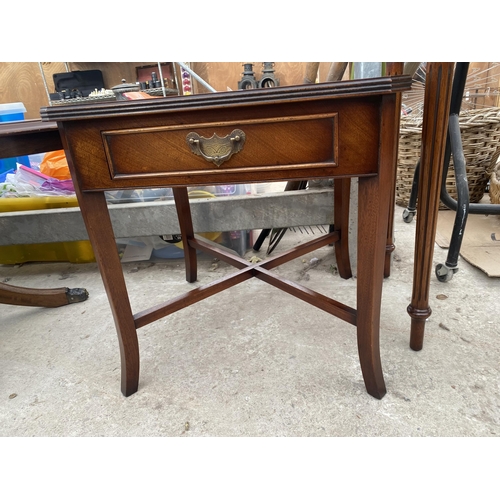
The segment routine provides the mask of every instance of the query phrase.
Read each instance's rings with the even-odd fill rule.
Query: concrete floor
[[[493,437],[500,434],[500,404],[499,381],[500,337],[498,312],[499,282],[461,260],[460,270],[449,283],[440,283],[432,276],[430,296],[433,313],[427,323],[423,351],[415,352],[409,348],[410,318],[405,310],[411,299],[415,224],[402,223],[400,207],[396,207],[396,240],[392,276],[385,281],[381,322],[381,352],[388,394],[380,401],[366,394],[358,362],[355,328],[258,280],[251,280],[139,330],[141,373],[139,391],[127,399],[121,395],[118,342],[105,291],[95,264],[50,263],[0,267],[0,279],[13,285],[33,287],[86,287],[91,297],[85,302],[54,309],[0,305],[0,436],[417,436],[460,436]],[[194,286],[185,282],[183,260],[166,260],[160,263],[128,263],[123,266],[134,312],[167,298],[171,298]],[[327,247],[280,267],[277,272],[355,307],[355,278],[345,281],[336,276],[333,250]],[[231,266],[200,256],[199,284],[207,283],[232,271]],[[289,231],[275,252],[305,240],[307,236]],[[445,262],[446,251],[435,246],[434,262]]]

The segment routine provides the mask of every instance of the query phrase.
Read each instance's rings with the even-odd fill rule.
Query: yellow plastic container
[[[0,246],[0,264],[19,264],[29,262],[61,262],[82,263],[95,262],[95,257],[89,240],[85,240],[77,241]],[[46,197],[8,198],[0,198],[0,212],[8,212],[51,209],[55,208],[78,207],[76,196],[63,197],[65,196],[48,196]]]

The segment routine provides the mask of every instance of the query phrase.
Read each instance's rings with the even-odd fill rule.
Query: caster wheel
[[[404,222],[409,223],[413,221],[414,216],[414,212],[412,212],[407,209],[405,209],[402,216]]]
[[[454,274],[458,271],[458,267],[453,269],[449,268],[444,264],[439,264],[436,266],[435,273],[438,280],[438,281],[443,282],[449,282],[452,278]]]

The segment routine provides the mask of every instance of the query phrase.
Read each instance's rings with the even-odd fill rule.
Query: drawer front
[[[302,170],[310,168],[326,167],[335,168],[338,163],[338,136],[337,113],[332,113],[312,118],[294,117],[228,122],[213,125],[201,124],[179,125],[102,132],[111,179],[138,179],[146,177],[162,177],[166,181],[188,175],[195,183],[197,177],[204,179],[208,174],[238,176],[259,175],[271,170]]]
[[[87,191],[168,186],[187,186],[261,182],[373,175],[378,173],[380,134],[380,101],[371,99],[364,102],[329,102],[305,103],[294,107],[234,109],[178,113],[115,117],[109,119],[68,122],[64,124],[64,137],[72,158],[70,166],[82,190]]]

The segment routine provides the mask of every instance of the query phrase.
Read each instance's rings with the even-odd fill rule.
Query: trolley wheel
[[[413,220],[415,213],[415,212],[405,209],[402,216],[404,222],[409,223],[411,223]]]
[[[443,282],[449,282],[452,278],[454,274],[458,271],[458,268],[450,268],[448,267],[444,264],[439,264],[436,266],[435,273],[438,280],[438,281]]]

